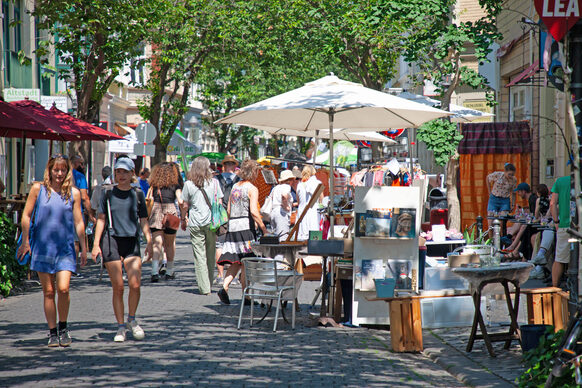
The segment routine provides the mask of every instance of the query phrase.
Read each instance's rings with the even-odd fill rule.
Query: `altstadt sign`
[[[565,35],[576,23],[580,18],[580,11],[582,0],[535,0],[534,2],[536,10],[550,33],[556,41],[560,41]]]

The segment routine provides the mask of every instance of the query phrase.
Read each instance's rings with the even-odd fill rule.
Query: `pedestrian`
[[[79,236],[81,251],[81,265],[85,266],[87,258],[87,249],[84,236],[84,224],[81,209],[81,196],[79,190],[74,187],[71,166],[66,156],[58,155],[50,158],[45,169],[43,182],[34,183],[28,196],[21,220],[22,234],[22,243],[17,252],[19,257],[31,252],[30,270],[37,271],[42,286],[45,316],[49,329],[48,347],[69,346],[72,341],[67,324],[70,302],[69,288],[71,275],[76,269],[75,235]],[[30,221],[34,216],[34,226],[30,231]],[[59,296],[55,305],[55,294]]]
[[[531,227],[528,231],[528,225],[517,223],[515,223],[507,229],[507,236],[503,237],[505,242],[512,241],[507,249],[509,252],[516,251],[510,258],[519,258],[518,246],[524,256],[531,257],[531,245],[529,245],[529,241],[531,238]],[[527,213],[532,218],[534,217],[536,205],[538,197],[531,190],[530,186],[525,182],[521,182],[514,191],[520,199],[528,202],[528,208],[523,209],[516,205],[516,216],[520,213],[519,209],[523,212]]]
[[[85,216],[84,221],[88,223],[90,222],[95,224],[96,220],[92,208],[90,198],[88,194],[88,184],[85,175],[85,162],[83,157],[77,154],[72,157],[71,161],[73,177],[73,181],[76,188],[79,189],[81,196],[81,208],[82,212]],[[77,236],[75,236],[75,246],[77,258],[79,254],[79,241]],[[79,278],[83,277],[80,272],[80,267],[78,266],[76,271],[72,275]],[[86,240],[84,244],[88,244]]]
[[[223,194],[217,181],[214,179],[209,160],[205,157],[197,157],[193,162],[182,192],[182,198],[185,210],[182,217],[182,226],[185,231],[186,224],[189,230],[194,258],[195,270],[198,287],[200,294],[207,295],[211,294],[211,287],[214,275],[216,240],[216,232],[209,229],[212,215],[209,204],[215,201],[222,203]]]
[[[270,215],[270,221],[273,234],[279,237],[279,241],[284,241],[288,236],[290,228],[290,217],[293,201],[291,193],[291,188],[290,184],[296,179],[291,170],[283,170],[280,175],[279,184],[273,188],[271,195],[272,199],[272,209]]]
[[[238,160],[233,155],[225,155],[222,161],[222,172],[217,174],[214,178],[218,181],[221,190],[224,196],[223,203],[227,204],[228,202],[233,185],[241,179],[234,173],[239,164]],[[217,276],[214,280],[213,284],[218,285],[222,285],[224,280],[224,266],[217,263],[218,262],[222,252],[222,247],[225,241],[226,234],[216,237],[216,248]],[[234,279],[234,282],[238,282],[238,279]]]
[[[259,211],[258,200],[258,188],[251,183],[257,178],[260,167],[255,160],[247,160],[243,162],[238,174],[241,180],[232,187],[227,209],[229,217],[228,229],[219,262],[220,265],[230,264],[225,277],[223,285],[218,294],[220,301],[225,304],[230,304],[228,293],[229,285],[242,268],[241,282],[245,285],[244,269],[241,262],[242,258],[255,256],[251,248],[251,244],[256,238],[255,224],[266,234],[266,229]],[[251,303],[246,299],[244,303]]]
[[[148,182],[148,181],[150,174],[150,170],[147,168],[142,168],[140,171],[139,175],[138,182],[143,193],[147,194],[150,186]]]
[[[318,186],[321,182],[315,176],[316,172],[314,167],[310,165],[306,165],[302,171],[302,181],[298,184],[297,188],[298,206],[297,217],[300,217],[310,200]],[[320,224],[319,215],[315,207],[311,207],[307,212],[300,224],[298,232],[297,240],[304,241],[309,239],[309,231],[320,231]],[[318,200],[320,204],[323,199],[323,191]]]
[[[571,180],[570,176],[565,176],[557,179],[551,190],[552,194],[550,201],[550,211],[555,224],[556,232],[556,248],[555,259],[552,268],[552,287],[558,287],[566,265],[570,263],[569,236],[566,230],[570,227],[571,191]]]
[[[489,216],[502,215],[500,216],[506,215],[513,209],[516,202],[514,189],[515,190],[517,186],[517,179],[515,176],[516,169],[514,165],[510,163],[505,163],[504,171],[499,171],[493,172],[487,176],[486,181],[489,194],[489,198],[487,210]]]
[[[141,265],[139,235],[139,229],[140,225],[147,242],[146,253],[152,255],[152,239],[149,227],[145,197],[141,189],[131,186],[134,176],[135,165],[131,159],[123,157],[117,159],[114,165],[114,178],[117,185],[104,192],[98,211],[98,219],[95,229],[95,241],[92,252],[92,258],[101,257],[109,275],[113,293],[112,299],[114,312],[118,327],[114,342],[125,342],[127,330],[131,331],[134,339],[139,340],[143,339],[145,335],[143,330],[138,324],[135,318],[141,292]],[[122,274],[122,265],[125,270],[129,289],[127,322],[124,324],[124,282]]]
[[[101,171],[103,182],[94,188],[91,197],[91,207],[93,211],[93,214],[96,214],[100,203],[103,192],[107,186],[111,185],[111,180],[112,170],[110,166],[104,166]]]
[[[178,201],[179,207],[183,205],[182,196],[182,192],[180,184],[179,172],[173,163],[163,162],[154,167],[149,181],[154,201],[151,213],[149,219],[149,224],[153,239],[153,250],[151,283],[159,282],[160,275],[166,280],[170,280],[175,278],[175,271],[174,266],[176,230],[163,225],[164,216],[170,214],[179,217],[179,213],[175,205],[175,201]],[[163,264],[164,256],[167,261],[167,267]]]

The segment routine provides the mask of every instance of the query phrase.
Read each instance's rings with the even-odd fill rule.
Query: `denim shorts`
[[[509,212],[511,211],[510,202],[510,198],[500,197],[495,196],[491,194],[489,198],[487,209],[488,212],[498,212],[505,211]]]

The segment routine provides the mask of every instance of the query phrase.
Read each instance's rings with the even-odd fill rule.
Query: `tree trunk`
[[[458,155],[454,155],[447,164],[446,171],[446,179],[447,199],[449,212],[448,216],[449,222],[449,229],[461,230],[461,219],[460,204],[457,192],[457,180],[459,169],[459,160]]]
[[[155,155],[151,157],[151,160],[152,166],[166,161],[167,159],[167,148],[162,146],[161,144],[161,140],[159,136],[156,136],[156,137],[153,142],[153,143],[155,147]]]

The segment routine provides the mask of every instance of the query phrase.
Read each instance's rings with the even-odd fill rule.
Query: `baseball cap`
[[[522,190],[528,192],[532,191],[531,190],[529,184],[528,184],[524,182],[518,184],[517,188],[514,191],[516,192]]]
[[[122,158],[118,158],[115,163],[114,168],[115,169],[123,169],[129,171],[133,171],[135,168],[134,162],[129,158],[124,157]]]

